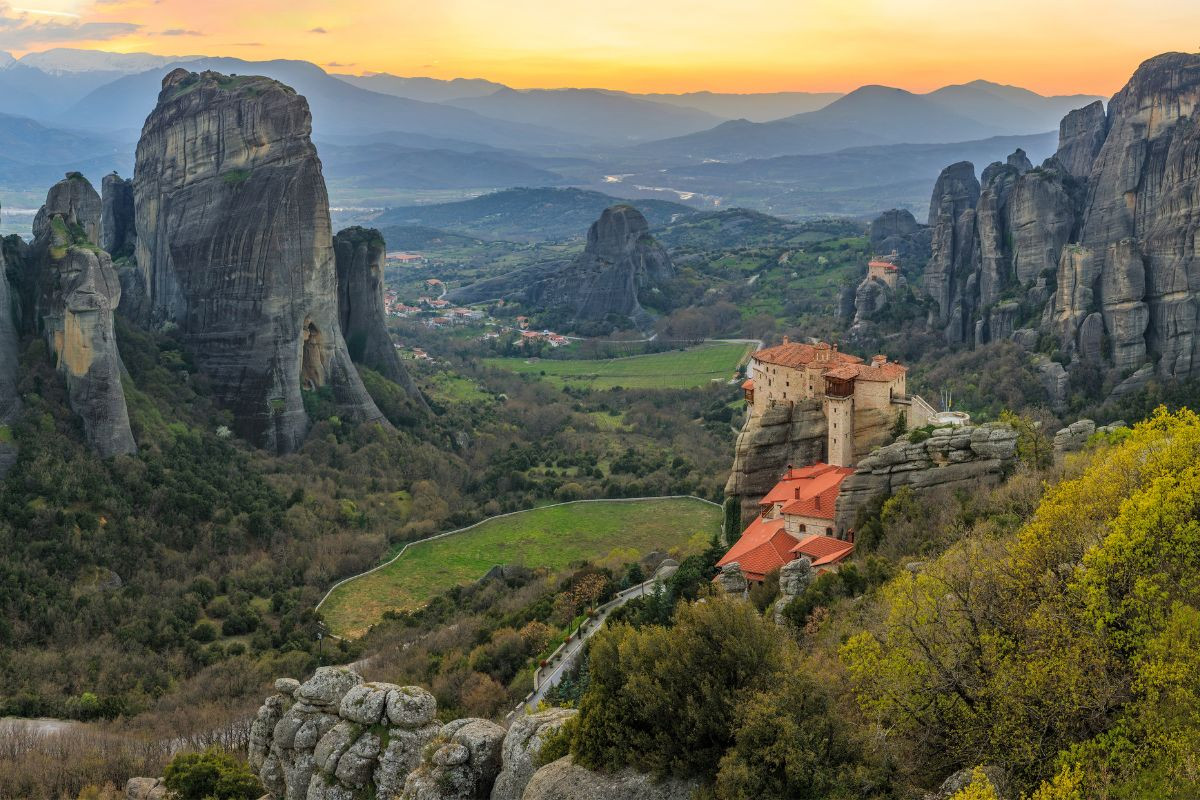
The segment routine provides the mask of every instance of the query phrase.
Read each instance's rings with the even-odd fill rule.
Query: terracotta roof
[[[758,516],[745,530],[740,538],[717,564],[717,567],[736,562],[749,580],[762,580],[765,575],[792,560],[791,550],[798,544],[797,540],[784,531],[784,519],[766,519]]]
[[[848,380],[852,380],[858,377],[859,373],[859,368],[863,365],[848,365],[829,370],[823,373],[823,377],[830,378]]]
[[[882,260],[871,260],[869,263],[869,267],[884,268],[893,271],[900,269],[897,265],[891,262]]]
[[[860,380],[880,382],[890,382],[904,376],[907,370],[904,366],[891,362],[879,364],[868,364],[857,365],[858,373],[856,378]]]
[[[828,352],[828,359],[822,363],[837,364],[846,364],[861,363],[863,359],[836,350],[826,343],[815,345],[791,342],[787,342],[773,347],[760,350],[753,354],[753,359],[759,362],[795,368],[818,362],[818,353]]]
[[[853,474],[854,469],[849,467],[839,467],[819,462],[807,467],[789,470],[769,493],[760,500],[760,505],[784,504],[783,513],[789,513],[789,508],[799,502],[810,503],[796,508],[824,509],[827,505],[830,516],[826,517],[821,514],[808,514],[802,511],[790,512],[810,516],[832,519],[832,512],[841,483],[848,475]]]
[[[853,553],[855,547],[853,543],[818,534],[806,537],[791,548],[790,552],[796,557],[803,555],[809,557],[814,567],[833,564],[843,560]]]
[[[752,390],[754,387],[754,383],[753,379],[746,379],[741,386],[742,389],[747,390]]]

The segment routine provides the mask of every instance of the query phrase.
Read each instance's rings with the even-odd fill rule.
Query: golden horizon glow
[[[14,7],[0,0],[0,48],[16,55],[62,46],[175,55],[231,56],[256,61],[282,58],[310,60],[333,72],[360,74],[383,72],[404,76],[485,78],[519,88],[577,86],[652,92],[848,91],[865,84],[884,84],[920,92],[980,78],[1049,94],[1113,94],[1142,60],[1168,50],[1195,51],[1200,25],[1200,5],[1191,0],[980,0],[967,4],[945,0],[725,0],[610,0],[603,4],[578,0],[437,0],[422,2],[240,0],[37,0],[36,8]]]

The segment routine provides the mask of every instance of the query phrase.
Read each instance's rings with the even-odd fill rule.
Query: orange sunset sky
[[[845,91],[866,83],[884,83],[917,91],[979,78],[1020,85],[1045,93],[1113,93],[1143,59],[1166,50],[1194,51],[1200,44],[1200,0],[791,0],[440,0],[379,2],[371,0],[0,0],[0,48],[16,55],[63,45],[116,51],[235,56],[251,60],[293,58],[309,60],[335,72],[387,72],[405,76],[484,77],[519,87],[597,86],[634,91]]]

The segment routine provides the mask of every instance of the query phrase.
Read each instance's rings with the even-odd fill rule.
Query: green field
[[[485,521],[475,528],[434,541],[415,545],[388,566],[339,586],[320,608],[332,631],[341,635],[359,636],[388,609],[413,609],[453,586],[476,581],[495,565],[520,565],[561,569],[576,561],[601,559],[616,550],[646,553],[687,547],[698,532],[704,541],[721,528],[721,508],[699,500],[682,498],[610,502],[580,502],[528,511]]]
[[[683,389],[706,385],[713,380],[730,380],[753,349],[753,345],[734,343],[710,343],[689,349],[607,360],[569,360],[502,358],[484,359],[487,365],[541,377],[557,385],[606,389],[614,387]]]

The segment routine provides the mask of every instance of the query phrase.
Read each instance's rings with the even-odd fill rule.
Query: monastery
[[[838,351],[837,346],[822,342],[811,344],[791,342],[785,336],[782,344],[756,352],[751,360],[743,387],[750,417],[761,415],[766,408],[782,403],[819,400],[827,423],[826,461],[833,466],[852,467],[856,460],[855,433],[869,420],[877,428],[881,416],[888,422],[903,414],[909,429],[929,424],[936,412],[926,401],[906,392],[906,368],[877,354],[866,364],[862,358]]]

